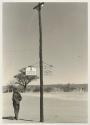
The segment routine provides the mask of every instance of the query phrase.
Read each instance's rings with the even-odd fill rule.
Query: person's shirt
[[[13,102],[16,102],[14,103],[19,104],[22,99],[21,94],[18,92],[13,92],[13,97],[12,98]]]

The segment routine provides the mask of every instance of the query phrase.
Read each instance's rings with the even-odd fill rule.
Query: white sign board
[[[32,67],[27,67],[26,70],[26,75],[36,75],[36,68]]]

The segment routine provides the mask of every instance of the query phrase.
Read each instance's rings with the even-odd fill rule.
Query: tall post
[[[38,11],[39,25],[39,59],[40,73],[40,122],[43,122],[44,121],[44,117],[43,106],[43,63],[42,50],[42,30],[41,17],[41,6],[45,3],[39,3],[38,5],[33,8],[33,9],[37,9]]]

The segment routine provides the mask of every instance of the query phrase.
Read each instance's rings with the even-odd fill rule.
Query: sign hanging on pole
[[[27,67],[26,70],[26,75],[36,75],[36,68],[34,67]]]

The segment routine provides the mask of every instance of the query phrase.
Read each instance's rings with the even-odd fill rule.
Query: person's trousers
[[[16,102],[13,102],[14,112],[16,121],[18,119],[18,115],[20,107],[20,104],[16,104]]]

